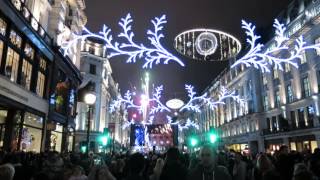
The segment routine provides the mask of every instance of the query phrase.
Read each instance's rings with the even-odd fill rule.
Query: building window
[[[20,48],[22,43],[22,39],[15,31],[11,30],[10,35],[9,39],[10,37],[10,42],[17,47]]]
[[[278,71],[275,66],[273,69],[273,77],[274,79],[278,79],[279,77]]]
[[[300,64],[305,64],[307,62],[306,53],[304,52],[302,52],[302,56],[300,60]]]
[[[262,75],[263,85],[266,85],[267,83],[267,78],[265,74],[263,73]]]
[[[53,92],[52,93],[50,97],[50,104],[54,111],[58,112],[58,113],[66,115],[67,111],[68,99],[70,86],[70,82],[66,75],[63,71],[59,70],[57,76],[57,81],[55,87],[55,91]]]
[[[316,44],[320,43],[320,38],[319,36],[316,40],[315,38],[315,44]],[[316,49],[316,53],[319,57],[320,55],[320,49]]]
[[[0,39],[0,67],[2,63],[2,61],[3,47],[4,45],[3,40],[2,42]]]
[[[90,64],[90,66],[89,73],[95,75],[96,75],[96,65],[92,64]]]
[[[268,96],[266,95],[264,96],[263,97],[263,106],[265,111],[268,111],[269,107],[269,103]]]
[[[34,52],[35,52],[33,48],[27,43],[25,46],[24,50],[25,54],[25,55],[31,59],[35,58],[34,57]]]
[[[38,72],[38,76],[37,83],[36,93],[41,97],[45,96],[44,95],[45,80],[45,76],[42,72]]]
[[[38,77],[37,82],[36,92],[40,97],[44,97],[45,87],[46,78],[47,64],[45,60],[46,59],[40,58],[39,65]]]
[[[306,77],[302,79],[302,93],[303,97],[309,97],[311,94],[310,86],[308,77]]]
[[[291,122],[295,128],[296,126],[297,128],[297,124],[298,124],[296,120],[296,118],[295,111],[290,111],[290,114]]]
[[[300,127],[305,127],[305,123],[304,112],[304,108],[303,107],[299,109],[298,110],[298,126],[296,127],[302,128]]]
[[[280,106],[280,94],[279,90],[276,90],[275,93],[275,106],[278,107]]]
[[[10,48],[8,48],[7,56],[6,60],[5,71],[5,76],[9,78],[12,82],[16,82],[17,80],[18,69],[19,63],[19,54]]]
[[[291,68],[289,63],[285,63],[285,71],[286,73],[291,71]]]
[[[20,80],[21,85],[25,87],[28,90],[30,90],[31,79],[32,69],[32,64],[25,59],[24,58],[22,67],[21,82]]]
[[[293,93],[291,84],[289,84],[289,86],[288,84],[286,88],[287,94],[287,102],[291,103],[292,101],[293,103]]]
[[[3,36],[5,36],[6,32],[6,29],[7,25],[5,21],[4,20],[0,18],[0,34]]]

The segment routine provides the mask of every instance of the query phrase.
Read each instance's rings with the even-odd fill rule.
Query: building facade
[[[219,77],[214,80],[214,84],[207,88],[207,92],[212,96],[217,98],[221,86],[224,86],[231,90],[235,90],[237,94],[247,100],[244,106],[230,100],[226,100],[225,105],[221,105],[215,110],[207,109],[203,109],[198,118],[201,125],[201,129],[200,134],[205,134],[209,129],[209,127],[214,127],[220,133],[221,139],[220,144],[238,151],[245,151],[249,149],[254,153],[267,151],[272,152],[279,149],[280,145],[285,144],[289,146],[291,150],[303,151],[308,150],[313,151],[315,147],[320,147],[319,124],[319,82],[320,84],[319,57],[320,53],[314,50],[310,50],[303,53],[303,58],[300,60],[296,60],[299,65],[298,69],[290,65],[286,64],[283,71],[278,70],[270,65],[271,73],[264,73],[252,67],[248,68],[241,66],[231,69],[226,69]],[[312,44],[320,42],[320,12],[320,1],[299,0],[295,0],[276,18],[286,26],[286,36],[290,38],[286,43],[293,48],[295,39],[302,34],[306,42]],[[275,46],[274,38],[267,42],[264,48],[269,49]],[[277,54],[278,58],[285,54]]]
[[[15,150],[32,151],[39,152],[47,149],[61,151],[68,150],[68,137],[72,132],[74,125],[74,120],[76,105],[76,91],[81,81],[80,73],[70,58],[64,57],[56,41],[49,32],[50,26],[50,14],[55,3],[54,1],[40,0],[0,0],[0,80],[1,84],[0,93],[0,147],[9,151]],[[70,151],[73,146],[69,146]]]
[[[121,142],[120,140],[122,136],[122,129],[118,127],[123,120],[123,111],[119,111],[112,113],[109,110],[111,102],[117,98],[119,94],[118,84],[115,83],[112,74],[112,69],[109,62],[105,54],[106,50],[101,42],[95,39],[89,39],[82,42],[81,49],[81,55],[80,70],[83,76],[83,83],[91,82],[93,84],[97,99],[92,108],[92,113],[90,116],[90,150],[95,151],[99,151],[99,137],[104,130],[104,128],[108,128],[112,144],[113,146],[117,142]],[[78,105],[78,114],[76,122],[76,141],[77,149],[80,149],[80,143],[86,141],[88,121],[88,108],[86,104],[79,102]]]

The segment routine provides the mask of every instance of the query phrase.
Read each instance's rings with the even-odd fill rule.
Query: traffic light
[[[87,151],[87,145],[86,141],[82,141],[81,143],[80,141],[80,150],[82,153],[86,153]]]
[[[215,144],[218,140],[219,137],[217,133],[212,126],[211,128],[210,126],[210,132],[209,130],[208,137],[209,141],[211,144]]]
[[[190,136],[189,139],[189,146],[194,147],[196,147],[198,145],[199,141],[197,137],[195,136]]]
[[[104,146],[106,146],[108,144],[109,138],[109,132],[108,128],[104,128],[104,132],[103,133],[99,138],[100,143]]]

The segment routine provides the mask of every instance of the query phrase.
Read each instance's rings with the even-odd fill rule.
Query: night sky
[[[125,64],[126,56],[120,56],[109,60],[113,69],[113,77],[119,83],[122,93],[134,86],[140,87],[142,74],[147,70],[150,74],[151,82],[156,86],[164,84],[164,95],[166,99],[171,98],[174,96],[179,97],[185,95],[184,84],[190,84],[194,85],[197,92],[202,92],[211,82],[228,64],[227,62],[203,62],[192,60],[180,55],[173,47],[174,37],[181,32],[189,29],[198,28],[211,28],[221,30],[230,33],[239,39],[244,44],[245,34],[241,27],[241,19],[247,20],[256,24],[258,28],[270,27],[274,19],[291,0],[178,0],[86,0],[86,14],[88,18],[87,28],[94,32],[98,32],[104,23],[112,29],[114,37],[120,30],[117,22],[128,13],[131,13],[134,20],[133,29],[135,36],[135,41],[149,45],[146,35],[147,29],[152,27],[150,20],[155,17],[166,13],[168,23],[166,24],[163,32],[165,36],[162,40],[162,44],[167,50],[176,55],[185,63],[186,67],[181,67],[176,63],[172,62],[167,65],[158,65],[151,69],[142,69],[142,61],[132,64]]]

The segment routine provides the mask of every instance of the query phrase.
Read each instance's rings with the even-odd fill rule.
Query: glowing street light
[[[142,106],[147,106],[149,104],[149,100],[147,96],[148,95],[143,94],[142,93],[140,102]]]

